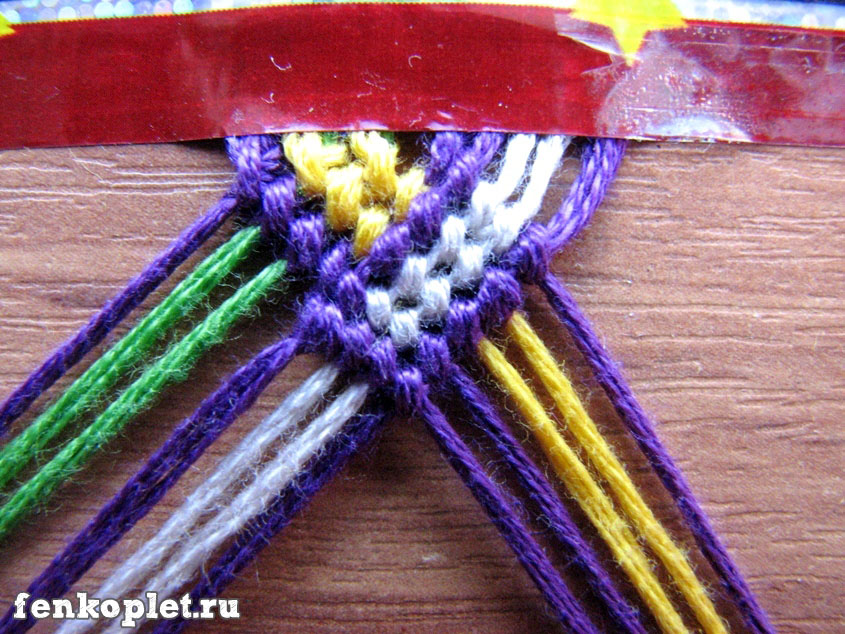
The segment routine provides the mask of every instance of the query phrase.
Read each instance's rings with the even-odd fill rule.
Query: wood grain
[[[771,147],[634,144],[607,201],[586,231],[554,263],[629,376],[639,398],[660,423],[660,432],[777,627],[783,632],[845,632],[845,372],[842,353],[845,348],[845,152],[834,150]],[[242,620],[205,626],[207,631],[358,632],[533,632],[557,631],[529,580],[417,422],[394,420],[373,450],[355,460],[225,593],[242,600]],[[224,190],[231,173],[218,143],[4,152],[0,158],[0,395],[4,395]],[[173,388],[48,504],[50,512],[34,518],[0,548],[0,607],[4,607],[32,578],[220,380],[289,325],[292,300],[279,296],[203,361],[186,383]],[[142,543],[235,442],[318,362],[306,357],[295,362],[184,477],[178,486],[75,587],[93,591],[113,567]],[[527,303],[533,319],[577,380],[593,414],[626,461],[658,514],[692,550],[673,508],[538,295],[532,292]],[[712,577],[697,555],[695,562],[712,584]],[[741,626],[722,600],[737,632]]]

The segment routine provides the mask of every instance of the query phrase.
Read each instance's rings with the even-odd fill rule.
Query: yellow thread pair
[[[283,147],[287,158],[294,167],[298,180],[307,194],[325,196],[325,215],[331,229],[339,232],[354,229],[353,250],[357,257],[364,256],[393,219],[400,221],[404,218],[414,197],[424,190],[424,170],[415,166],[398,174],[398,146],[376,132],[354,132],[334,142],[324,143],[318,133],[291,134],[284,136]]]
[[[626,516],[667,569],[707,634],[723,633],[727,630],[701,583],[696,577],[687,559],[646,505],[624,468],[587,413],[574,390],[547,348],[521,314],[515,313],[505,327],[551,396],[573,435],[595,469],[608,484]],[[498,348],[486,338],[479,343],[479,352],[486,365],[515,401],[552,465],[604,539],[665,632],[684,632],[686,628],[659,583],[644,552],[632,534],[627,523],[616,511],[611,500],[594,480],[576,453],[567,443],[535,395]]]

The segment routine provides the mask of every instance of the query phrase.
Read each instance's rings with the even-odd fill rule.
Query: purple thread
[[[524,530],[504,499],[436,408],[428,401],[418,368],[397,364],[396,352],[382,340],[377,341],[365,322],[361,322],[363,279],[389,276],[412,249],[427,249],[437,236],[444,204],[436,187],[427,198],[421,197],[412,208],[406,224],[394,227],[375,245],[371,255],[353,272],[348,270],[348,245],[340,244],[322,260],[319,287],[323,296],[312,296],[304,308],[301,322],[307,349],[328,351],[330,356],[339,357],[344,366],[356,368],[362,362],[364,371],[377,386],[390,387],[396,402],[407,403],[410,410],[422,412],[431,432],[452,464],[474,493],[564,622],[578,617],[579,606],[574,602],[551,566]],[[474,299],[454,302],[446,322],[445,335],[452,344],[465,351],[487,330],[501,323],[522,302],[518,280],[535,281],[545,279],[550,254],[559,249],[586,224],[611,181],[624,151],[624,143],[600,139],[587,147],[582,158],[583,168],[560,212],[553,217],[547,228],[531,225],[498,266],[487,271]],[[445,179],[469,192],[475,182],[463,175],[473,171],[459,164],[454,170],[444,170]],[[479,154],[496,152],[500,138],[484,145],[487,139],[480,135],[475,138],[474,147]]]
[[[560,209],[547,223],[548,237],[546,248],[551,253],[557,252],[584,228],[603,199],[610,184],[614,179],[627,147],[627,141],[612,139],[589,139],[582,148],[581,161],[581,169]]]
[[[97,345],[136,307],[165,280],[189,257],[234,213],[257,202],[260,192],[254,185],[268,178],[278,164],[280,153],[278,147],[259,137],[251,137],[241,140],[233,139],[228,141],[228,150],[231,159],[238,169],[238,177],[228,193],[203,216],[184,232],[117,295],[113,298],[74,335],[51,354],[0,406],[0,436],[42,394]]]
[[[572,296],[547,268],[548,256],[538,257],[535,252],[534,261],[544,261],[530,271],[524,270],[526,282],[537,284],[544,292],[555,313],[568,330],[608,396],[621,419],[678,507],[703,554],[720,579],[722,586],[739,610],[747,627],[753,632],[770,634],[774,632],[765,611],[761,608],[735,563],[720,540],[682,473],[658,438],[654,425],[637,400],[612,358],[601,343],[585,315],[580,310]],[[617,170],[626,146],[624,141],[597,139],[586,146],[582,155],[582,168],[560,210],[548,224],[550,236],[546,248],[551,252],[557,251],[589,221]]]
[[[752,632],[773,633],[773,628],[739,570],[716,533],[682,473],[659,439],[653,423],[635,397],[616,364],[599,340],[588,320],[564,286],[552,275],[547,275],[539,284],[559,319],[569,331],[578,348],[590,365],[595,376],[606,392],[621,419],[680,510],[699,547],[718,576],[725,591],[741,613],[745,623]]]
[[[427,397],[423,396],[419,412],[430,432],[434,437],[442,453],[470,490],[541,591],[563,625],[571,632],[598,632],[546,556],[509,504],[507,500],[487,475],[470,450],[451,427],[441,412]]]
[[[434,173],[443,177],[443,185],[428,190],[415,197],[410,206],[404,223],[390,225],[373,245],[368,256],[363,259],[357,270],[357,275],[365,284],[375,279],[389,279],[396,273],[409,253],[414,250],[427,251],[439,236],[443,215],[449,204],[454,204],[447,192],[461,200],[469,197],[484,169],[491,161],[501,145],[504,136],[491,133],[481,133],[472,137],[469,144],[448,167]],[[444,146],[462,148],[464,135],[448,132],[437,136]]]
[[[505,322],[522,301],[519,281],[538,284],[546,291],[550,302],[563,323],[572,330],[574,339],[590,363],[625,424],[678,506],[697,542],[751,630],[757,632],[773,632],[767,616],[760,607],[734,563],[716,535],[680,471],[657,438],[654,428],[585,319],[573,302],[568,306],[559,291],[566,291],[548,270],[549,258],[586,225],[614,177],[625,149],[625,142],[599,138],[587,145],[582,156],[582,169],[575,181],[565,202],[546,227],[536,224],[529,225],[512,248],[493,266],[486,271],[475,298],[453,301],[447,318],[446,332],[455,347],[471,358],[481,335]],[[571,319],[576,313],[581,319]]]
[[[454,301],[447,318],[445,332],[451,344],[470,352],[483,332],[503,322],[522,301],[517,279],[536,282],[545,278],[550,254],[558,250],[586,224],[603,196],[617,169],[625,147],[624,143],[611,140],[596,140],[586,147],[582,157],[582,169],[561,209],[550,221],[546,229],[534,224],[526,230],[515,247],[502,259],[500,266],[487,271],[475,299]],[[440,217],[436,208],[439,201],[434,197],[430,202],[432,209],[421,203],[415,210],[418,215],[411,226],[417,230],[413,234],[403,226],[396,228],[384,243],[374,250],[362,270],[362,277],[379,276],[387,277],[413,247],[426,248],[435,236]],[[358,344],[373,344],[365,330],[350,328],[344,337],[345,319],[360,311],[360,303],[341,302],[346,308],[321,323],[332,332],[322,341],[334,345],[337,354],[344,354],[346,363],[359,360],[362,353],[349,353]],[[378,378],[380,370],[396,370],[395,361],[388,352],[380,358],[371,359],[370,373]],[[415,395],[410,381],[405,377],[404,389],[397,385],[397,398],[404,392],[413,401]],[[761,613],[751,618],[751,626],[758,622],[758,631],[767,631],[765,615]],[[316,303],[309,307],[312,314],[329,307],[315,299]],[[747,605],[757,606],[749,592],[748,598],[740,597],[740,610],[744,600]],[[737,573],[734,586],[744,587],[744,583]],[[352,286],[362,282],[359,278],[350,282]],[[707,555],[708,545],[701,546]],[[728,558],[726,563],[736,572]],[[418,399],[414,409],[422,405]]]
[[[436,236],[442,216],[442,206],[435,193],[429,201],[419,198],[409,214],[408,223],[396,227],[376,243],[370,256],[353,272],[348,269],[350,258],[348,244],[339,244],[325,258],[320,273],[319,292],[311,294],[304,306],[299,324],[308,348],[339,359],[344,366],[366,374],[375,385],[392,390],[394,401],[407,404],[409,410],[421,412],[442,451],[487,512],[554,609],[558,617],[572,629],[592,628],[581,609],[540,549],[526,532],[519,519],[477,463],[471,453],[426,396],[421,375],[416,367],[403,367],[397,358],[395,348],[384,338],[378,339],[363,318],[365,287],[362,277],[378,276],[387,277],[414,246],[425,250]],[[452,310],[447,321],[447,335],[462,347],[476,340],[482,327],[498,322],[511,312],[521,301],[519,285],[511,272],[495,268],[484,278],[475,301],[458,302],[458,311]],[[523,275],[545,269],[548,259],[546,249],[537,249],[531,240],[523,240],[515,255],[508,262]],[[596,205],[604,191],[603,187],[584,190],[597,193],[592,198]],[[591,164],[615,169],[615,165],[594,161],[591,156]],[[569,239],[565,225],[558,233]],[[606,172],[598,168],[589,178]]]
[[[306,351],[324,354],[330,359],[336,359],[345,369],[367,377],[371,385],[386,392],[391,400],[408,413],[420,413],[444,455],[482,506],[534,581],[559,619],[573,632],[595,631],[579,604],[505,498],[485,473],[470,451],[428,398],[426,385],[419,367],[402,361],[389,337],[377,337],[365,316],[366,289],[359,272],[372,262],[363,261],[358,267],[350,268],[350,244],[341,241],[324,259],[317,291],[310,293],[303,305],[297,327],[301,330]],[[512,285],[503,280],[507,273],[500,271],[502,278],[485,276],[478,295],[501,312],[512,306],[514,292],[519,303],[519,285],[511,275]],[[420,214],[440,215],[441,208],[416,207]],[[477,314],[485,301],[479,299],[472,308]],[[442,346],[442,350],[448,355],[448,347]],[[498,299],[503,290],[505,299]]]
[[[359,369],[359,363],[367,362],[366,371],[377,385],[383,386],[397,378],[396,394],[412,403],[422,387],[419,372],[412,368],[406,371],[398,368],[394,349],[388,341],[376,342],[367,322],[350,325],[345,322],[345,316],[362,317],[365,304],[363,300],[364,288],[360,278],[349,270],[350,255],[348,242],[341,242],[324,256],[319,271],[318,289],[304,305],[300,323],[310,350],[338,357],[344,366]],[[443,183],[418,197],[412,204],[407,221],[413,223],[420,233],[414,235],[396,224],[377,240],[369,258],[357,268],[367,275],[377,274],[386,275],[398,266],[410,248],[427,248],[436,237],[445,205],[456,194],[465,197],[471,192],[481,170],[491,159],[501,142],[500,136],[479,135],[468,152],[457,161],[449,161],[464,145],[462,135],[444,132],[432,146],[426,181],[430,185],[442,179]],[[359,435],[375,434],[366,424],[358,424],[358,431],[345,432],[347,452],[342,452],[332,443],[278,496],[269,509],[250,522],[214,567],[192,591],[193,598],[215,596],[254,558],[272,536],[281,531],[310,499],[344,464],[355,449],[367,443]],[[158,625],[155,632],[179,632],[188,623],[178,620]],[[345,310],[339,309],[329,297],[338,300]]]
[[[240,531],[235,540],[220,557],[215,564],[194,587],[190,594],[195,604],[201,598],[218,596],[242,569],[252,562],[275,535],[281,532],[310,501],[318,491],[337,475],[355,454],[371,444],[377,433],[388,417],[387,410],[377,408],[375,412],[359,415],[339,434],[331,439],[319,455],[311,459],[306,467],[273,501],[264,512],[254,518]],[[176,620],[160,622],[153,632],[160,634],[181,632],[188,623],[181,616]]]

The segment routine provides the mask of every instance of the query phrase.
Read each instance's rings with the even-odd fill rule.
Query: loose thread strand
[[[0,435],[42,394],[98,344],[135,308],[139,305],[210,237],[244,203],[238,187],[234,187],[202,217],[186,230],[137,277],[128,284],[126,288],[111,300],[82,328],[47,358],[0,406]]]
[[[262,467],[250,484],[238,492],[237,496],[205,523],[191,539],[183,542],[165,564],[162,570],[146,584],[140,595],[144,601],[148,592],[154,592],[163,597],[169,596],[190,580],[203,564],[227,538],[238,533],[253,517],[259,516],[276,495],[297,475],[304,466],[346,423],[363,406],[368,390],[366,383],[358,382],[350,386],[333,400],[326,409],[309,424],[304,429],[292,442],[287,445],[266,465]],[[123,629],[119,622],[114,622],[107,632],[119,632]]]
[[[111,387],[130,369],[140,362],[157,341],[211,292],[253,249],[259,237],[259,228],[253,227],[242,230],[197,266],[160,304],[155,307],[128,333],[97,360],[44,412],[29,426],[0,450],[0,488],[4,487],[72,421],[101,400],[105,392]]]
[[[624,519],[618,515],[610,499],[595,481],[578,456],[563,438],[537,398],[516,370],[493,343],[485,338],[478,343],[478,352],[485,365],[514,401],[534,434],[555,471],[565,484],[600,534],[644,601],[649,607],[663,630],[668,633],[687,632],[682,620],[673,606],[653,571],[650,563]]]
[[[227,495],[233,497],[232,484],[254,471],[271,443],[284,436],[312,410],[332,387],[339,373],[337,367],[327,364],[313,374],[283,400],[277,409],[248,434],[239,444],[215,469],[214,473],[188,497],[180,508],[172,514],[158,532],[110,574],[94,596],[101,598],[123,597],[134,587],[148,578],[161,561],[178,546],[181,536],[191,532],[207,513],[222,506]],[[81,619],[65,620],[58,631],[64,634],[88,630],[96,623]]]
[[[564,546],[574,562],[584,574],[595,595],[607,606],[612,626],[624,631],[637,634],[645,634],[645,630],[638,619],[638,613],[621,594],[599,561],[593,549],[582,537],[579,530],[548,481],[529,457],[501,418],[493,405],[476,384],[463,370],[456,366],[452,370],[448,379],[452,395],[460,399],[473,417],[477,426],[494,442],[499,452],[510,465],[522,486],[537,504],[549,528],[560,544]]]
[[[590,323],[569,292],[557,278],[550,274],[543,279],[540,285],[555,313],[572,335],[576,345],[592,368],[594,374],[613,404],[618,414],[681,511],[700,549],[718,576],[723,587],[732,601],[736,604],[748,628],[758,634],[773,634],[775,630],[722,542],[716,533],[683,474],[658,437],[654,425],[636,398],[617,365],[600,341]]]
[[[427,397],[422,397],[419,414],[437,443],[443,455],[460,477],[493,522],[555,612],[556,616],[568,631],[578,633],[597,632],[581,606],[569,590],[544,553],[501,492],[489,478],[470,450],[453,429],[442,413]]]
[[[193,601],[218,596],[247,565],[254,560],[271,539],[286,527],[299,512],[313,499],[314,495],[342,470],[353,456],[371,444],[389,416],[384,409],[371,410],[365,407],[369,411],[354,418],[348,427],[330,440],[323,452],[313,458],[303,471],[283,490],[282,490],[262,514],[250,521],[212,567],[203,576],[190,592]],[[176,619],[160,622],[154,630],[154,634],[175,634],[182,631],[189,623],[180,616]]]
[[[234,373],[187,418],[180,423],[168,439],[148,461],[51,562],[28,587],[30,602],[37,598],[51,598],[61,596],[123,535],[154,506],[204,451],[237,417],[251,406],[266,387],[295,357],[301,346],[300,336],[295,334],[269,346]],[[12,605],[0,620],[0,632],[22,632],[32,627],[35,621],[30,614],[26,620],[13,620],[14,609]]]
[[[552,398],[570,430],[599,474],[608,484],[627,517],[668,571],[707,634],[721,634],[727,631],[725,625],[717,613],[705,589],[698,579],[685,555],[672,539],[645,502],[623,466],[586,411],[576,393],[547,348],[521,313],[515,312],[506,325],[506,330],[524,355]]]
[[[189,417],[180,424],[165,443],[29,586],[30,599],[62,596],[116,541],[150,510],[215,439],[242,413],[250,407],[269,383],[305,347],[301,331],[295,331],[292,335],[268,347],[234,374]],[[425,212],[439,209],[465,193],[474,180],[474,174],[487,165],[498,147],[498,135],[479,135],[465,146],[462,136],[452,133],[438,133],[431,142],[425,182],[430,188],[415,198],[408,212],[409,220]],[[408,232],[395,226],[381,237],[363,264],[369,274],[377,273],[380,267],[373,262],[385,256],[392,248],[406,249]],[[246,138],[231,140],[246,148],[233,160],[246,182],[250,176],[256,183],[243,183],[243,188],[254,193],[262,180],[251,167],[258,163],[251,148],[266,142],[261,139],[255,141]],[[272,226],[276,220],[284,220],[289,214],[279,205],[291,197],[274,189],[271,204],[265,198],[262,223]],[[12,620],[13,609],[9,609],[0,621],[0,630],[25,631],[35,623],[31,617],[23,621]]]
[[[283,261],[276,261],[267,267],[229,298],[204,321],[154,363],[78,436],[71,441],[32,478],[18,489],[0,510],[0,539],[7,535],[11,528],[35,507],[40,504],[72,473],[79,469],[96,451],[121,430],[130,419],[150,404],[167,384],[180,379],[206,349],[220,341],[235,321],[253,308],[280,279],[287,264]]]

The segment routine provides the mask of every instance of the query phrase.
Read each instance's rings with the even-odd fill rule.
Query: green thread
[[[47,498],[68,476],[80,469],[84,462],[122,429],[131,418],[149,406],[167,384],[184,379],[187,373],[201,354],[211,346],[221,341],[233,323],[252,308],[284,275],[286,263],[280,260],[269,265],[222,304],[180,341],[176,343],[161,357],[147,368],[139,378],[133,383],[77,437],[69,443],[31,479],[17,490],[0,511],[0,539],[6,536],[16,523]]]
[[[58,434],[74,419],[96,404],[103,393],[114,385],[126,371],[138,363],[165,332],[209,294],[213,288],[241,262],[245,259],[259,240],[261,230],[257,227],[250,227],[240,231],[201,263],[171,292],[167,298],[149,312],[134,328],[92,365],[66,390],[64,394],[27,428],[0,451],[0,488],[4,487]]]
[[[320,134],[321,140],[323,145],[330,145],[338,142],[341,138],[341,134],[337,132],[321,132]]]

